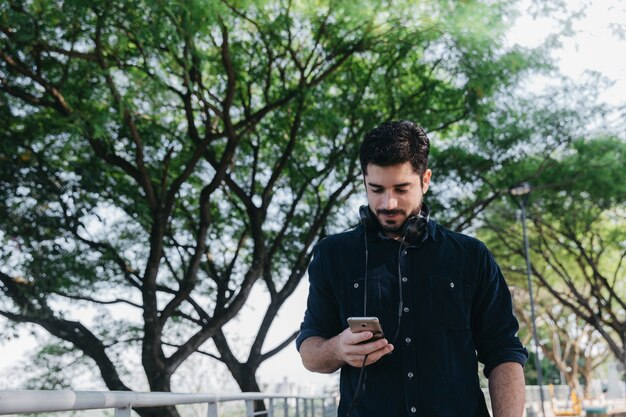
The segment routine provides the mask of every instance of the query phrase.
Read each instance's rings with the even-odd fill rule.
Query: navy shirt
[[[529,355],[517,337],[518,323],[513,314],[510,293],[499,268],[483,243],[471,237],[450,231],[430,220],[427,239],[421,243],[400,248],[400,242],[383,236],[379,233],[368,232],[367,311],[364,310],[365,247],[363,226],[324,239],[314,248],[314,256],[309,268],[310,287],[307,308],[296,343],[298,350],[304,340],[313,336],[332,338],[347,328],[347,318],[353,316],[377,316],[386,336],[391,343],[398,327],[399,285],[402,285],[403,309],[399,334],[394,344],[395,350],[367,368],[366,383],[350,416],[489,417],[478,377],[478,360],[485,365],[484,372],[487,377],[494,367],[504,362],[516,362],[524,365]],[[344,365],[341,370],[339,416],[345,417],[357,389],[360,368]]]

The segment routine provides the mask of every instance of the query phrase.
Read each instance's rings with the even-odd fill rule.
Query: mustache
[[[387,215],[404,214],[404,211],[400,209],[394,209],[390,210],[384,209],[379,209],[375,212],[380,215]]]

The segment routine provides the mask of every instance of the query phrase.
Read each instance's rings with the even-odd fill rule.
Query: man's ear
[[[422,176],[422,183],[423,193],[425,194],[427,191],[430,185],[431,175],[432,177],[432,172],[430,169],[426,169],[423,175]]]

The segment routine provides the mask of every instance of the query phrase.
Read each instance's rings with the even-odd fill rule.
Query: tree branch
[[[11,56],[2,50],[0,48],[0,57],[8,66],[8,67],[32,80],[40,85],[47,93],[51,95],[55,104],[55,108],[64,116],[68,116],[72,114],[73,111],[60,91],[57,87],[49,83],[45,79],[31,71],[27,66],[18,59]]]

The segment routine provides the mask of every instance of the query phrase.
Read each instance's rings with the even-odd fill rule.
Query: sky
[[[562,47],[552,54],[558,63],[561,74],[574,80],[580,79],[589,70],[597,71],[615,82],[610,87],[600,93],[600,98],[609,104],[618,105],[626,102],[626,43],[616,32],[621,22],[626,22],[626,5],[617,0],[604,0],[591,3],[571,0],[567,2],[569,10],[575,10],[587,4],[585,17],[573,23],[573,35],[563,40]],[[335,387],[339,381],[337,375],[312,374],[304,369],[293,344],[262,365],[258,373],[261,384],[268,384],[268,389],[285,380],[307,388],[309,393],[319,393],[326,387]],[[180,383],[172,387],[179,392],[205,391],[237,391],[236,385],[227,375],[226,369],[212,363],[207,359],[198,358],[184,366],[175,378]],[[15,366],[26,359],[37,345],[28,328],[19,333],[20,338],[0,341],[0,389],[16,389],[15,378],[9,378]],[[280,312],[271,329],[269,340],[264,349],[270,349],[299,326],[305,308],[308,285],[305,278]],[[524,12],[510,29],[509,43],[532,47],[539,44],[551,33],[557,31],[557,25],[547,19],[534,17]],[[250,304],[261,305],[268,297],[258,285],[249,298],[255,302],[247,305],[243,314],[226,327],[226,332],[242,346],[246,346],[256,328],[264,309],[257,310]],[[558,79],[538,80],[534,87],[562,81]],[[85,381],[83,389],[93,389],[89,381]],[[521,9],[525,11],[532,8],[526,2]],[[626,30],[626,25],[622,24],[621,29]]]
[[[626,60],[621,59],[626,53],[626,2],[615,0],[590,1],[574,0],[567,0],[569,10],[584,10],[585,17],[573,23],[572,28],[573,32],[572,36],[563,38],[561,47],[554,52],[553,56],[559,64],[559,72],[565,76],[575,80],[581,78],[586,71],[597,71],[615,82],[613,86],[600,93],[601,100],[614,105],[624,104],[626,95]],[[531,47],[539,45],[549,34],[558,31],[558,24],[546,18],[535,18],[527,13],[523,13],[516,21],[509,33],[509,41]]]

